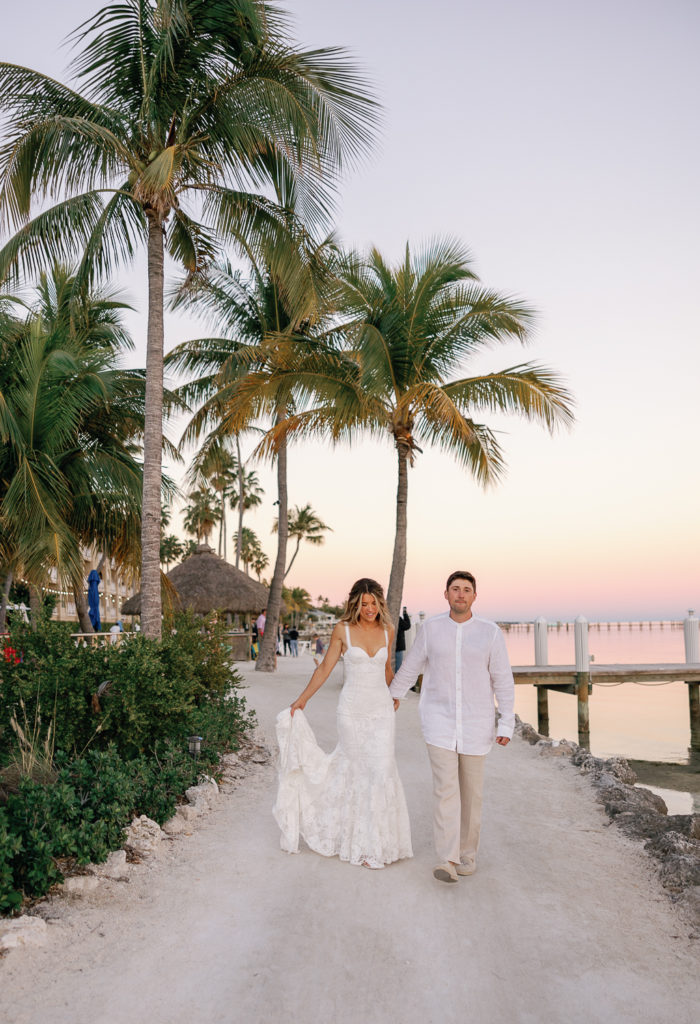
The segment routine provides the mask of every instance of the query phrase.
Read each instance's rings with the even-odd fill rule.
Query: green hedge
[[[227,742],[235,748],[236,736],[250,726],[251,719],[236,692],[240,679],[230,668],[223,626],[212,622],[203,633],[202,620],[184,614],[176,619],[176,630],[157,642],[138,635],[118,645],[76,647],[67,624],[50,623],[35,632],[23,624],[13,629],[9,643],[22,657],[20,664],[0,660],[0,767],[11,760],[17,741],[9,721],[13,715],[32,724],[39,713],[44,723],[54,719],[56,749],[77,758],[87,749],[105,749],[113,743],[124,758],[133,758],[167,740],[180,745],[214,705],[228,718]]]
[[[59,769],[54,784],[45,785],[24,777],[17,792],[10,795],[0,813],[0,913],[14,910],[23,894],[30,897],[42,896],[51,885],[62,880],[61,860],[77,866],[103,862],[111,851],[123,846],[123,830],[135,815],[144,814],[161,824],[174,814],[178,795],[195,783],[200,766],[179,749],[168,747],[157,758],[144,756],[125,762],[114,749],[91,752]]]
[[[194,783],[200,770],[213,768],[221,752],[234,749],[255,720],[238,691],[239,679],[231,669],[221,627],[185,616],[176,621],[176,631],[158,643],[139,636],[117,646],[76,648],[68,627],[50,623],[34,632],[22,626],[14,630],[10,642],[23,659],[0,662],[0,914],[14,913],[25,897],[39,897],[63,877],[61,867],[100,863],[123,844],[123,830],[134,816],[144,814],[161,824],[173,815],[178,797]],[[56,749],[48,783],[44,767],[43,778],[16,777],[21,759],[17,737],[10,724],[13,714],[41,746],[51,721]],[[202,759],[195,763],[187,752],[187,735],[203,736]]]

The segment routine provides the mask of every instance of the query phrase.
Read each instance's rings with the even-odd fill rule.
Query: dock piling
[[[700,752],[700,684],[696,682],[687,682],[689,703],[691,750]],[[700,646],[698,628],[698,620],[692,609],[688,611],[688,616],[684,621],[684,639],[686,664],[695,664],[700,663]]]
[[[579,615],[574,622],[575,634],[575,657],[578,715],[578,745],[590,749],[590,728],[589,705],[590,675],[590,662],[588,638],[588,621],[583,615]]]
[[[539,616],[534,622],[535,665],[548,665],[548,622],[543,616]],[[538,732],[542,735],[549,737],[548,691],[545,686],[537,686],[537,700]]]

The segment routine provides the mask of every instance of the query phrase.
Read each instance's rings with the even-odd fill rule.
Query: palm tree
[[[226,559],[226,505],[233,498],[238,471],[236,459],[228,447],[227,439],[212,437],[207,440],[198,451],[191,466],[190,479],[193,483],[197,482],[211,485],[218,496],[220,513],[218,554]]]
[[[197,538],[198,543],[204,538],[205,543],[209,543],[209,536],[219,520],[221,513],[215,494],[212,489],[204,485],[195,489],[188,494],[189,503],[185,508],[185,513],[183,521],[186,530]]]
[[[82,47],[71,67],[81,93],[26,67],[0,63],[0,104],[6,113],[7,135],[0,153],[0,209],[17,232],[0,250],[0,282],[23,271],[35,275],[44,262],[82,257],[77,277],[80,285],[133,259],[141,245],[147,249],[148,307],[142,546],[143,633],[161,636],[160,570],[159,566],[164,342],[163,303],[165,249],[191,275],[198,275],[222,244],[232,243],[249,251],[256,237],[273,239],[286,214],[260,192],[268,186],[299,192],[308,223],[324,221],[342,162],[363,152],[372,139],[376,106],[368,97],[360,74],[338,49],[299,52],[287,43],[285,18],[262,0],[126,0],[105,7],[76,31],[72,42]],[[32,205],[65,196],[31,220]]]
[[[291,589],[285,586],[283,589],[283,599],[291,616],[292,623],[296,625],[298,621],[298,616],[307,612],[312,608],[311,596],[305,588],[298,587]]]
[[[472,269],[470,255],[460,243],[439,239],[413,257],[407,244],[404,260],[392,268],[375,248],[367,259],[353,254],[345,258],[340,273],[341,297],[339,302],[350,359],[337,363],[334,381],[327,370],[270,368],[267,381],[258,378],[257,388],[280,388],[283,375],[295,377],[298,386],[317,399],[314,407],[299,412],[271,430],[259,449],[261,454],[277,448],[294,435],[306,433],[339,442],[364,431],[390,440],[396,451],[398,475],[395,540],[387,598],[392,621],[398,621],[405,575],[407,518],[408,472],[423,444],[434,444],[453,455],[483,485],[495,483],[504,471],[504,456],[494,431],[471,418],[475,412],[513,413],[544,425],[550,430],[573,421],[571,396],[553,370],[531,362],[472,377],[462,375],[468,359],[486,348],[515,340],[526,343],[534,317],[533,311],[521,302],[481,286]]]
[[[131,343],[119,319],[125,306],[106,293],[75,293],[73,276],[63,267],[55,267],[51,274],[41,275],[35,304],[26,307],[25,318],[4,318],[0,326],[0,567],[11,573],[19,570],[34,591],[46,584],[51,567],[56,569],[60,580],[73,587],[79,614],[84,611],[82,547],[97,546],[123,567],[134,568],[138,558],[142,478],[137,442],[144,429],[144,373],[117,369],[118,353]]]
[[[165,565],[167,573],[171,564],[175,561],[181,558],[184,552],[184,544],[174,535],[167,535],[162,538],[160,546],[160,558],[161,564]]]
[[[254,470],[245,471],[239,455],[238,470],[238,489],[231,493],[231,507],[238,510],[238,538],[242,537],[244,512],[261,504],[264,491]],[[240,555],[240,541],[236,547],[236,567],[239,567]]]
[[[244,570],[247,574],[250,565],[258,563],[261,559],[265,561],[261,568],[260,572],[269,561],[262,550],[259,538],[252,529],[245,527],[244,526],[240,540],[241,555],[244,566]],[[238,544],[238,534],[234,534],[234,542]]]
[[[296,558],[302,541],[315,545],[322,545],[325,540],[324,533],[333,530],[322,522],[310,505],[310,503],[302,507],[295,506],[288,514],[288,536],[296,538],[296,544],[294,552],[285,572],[286,578]],[[279,523],[277,519],[273,522],[273,533],[278,532]]]
[[[342,361],[344,357],[318,343],[314,334],[331,328],[333,309],[329,302],[329,254],[333,252],[330,240],[318,245],[292,223],[277,252],[252,263],[250,280],[224,263],[217,265],[186,299],[214,321],[225,336],[202,338],[176,347],[168,356],[167,364],[197,377],[179,389],[180,397],[191,406],[199,405],[182,440],[196,443],[207,429],[215,436],[236,436],[264,417],[279,425],[294,411],[297,402],[304,400],[303,392],[297,393],[297,377],[289,371],[319,366],[324,359]],[[278,547],[271,582],[267,613],[267,624],[255,671],[274,671],[276,634],[285,573],[288,532],[287,453],[283,438],[275,450],[279,514]],[[303,268],[303,279],[295,273],[291,287],[286,268],[291,263]],[[279,387],[274,372],[279,371]],[[258,387],[261,380],[269,386]]]
[[[262,550],[255,553],[250,563],[257,576],[259,583],[261,579],[261,573],[269,564],[269,558]]]

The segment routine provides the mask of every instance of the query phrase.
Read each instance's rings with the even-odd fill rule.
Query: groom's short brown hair
[[[464,571],[455,571],[449,575],[446,583],[445,590],[448,590],[452,582],[453,582],[457,579],[465,579],[471,583],[476,594],[476,578],[470,572]]]

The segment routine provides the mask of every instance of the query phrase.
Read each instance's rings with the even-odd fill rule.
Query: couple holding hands
[[[422,673],[419,713],[433,776],[433,818],[436,859],[433,877],[449,884],[475,871],[480,832],[484,759],[494,741],[505,747],[512,736],[514,724],[514,684],[503,635],[495,623],[473,615],[472,606],[476,598],[476,580],[470,572],[456,571],[448,577],[444,595],[450,610],[426,620],[394,676],[391,666],[393,631],[381,586],[372,579],[359,579],[351,589],[342,618],[333,631],[325,657],[296,701],[277,717],[277,736],[280,750],[278,795],[273,812],[281,830],[281,847],[288,852],[298,852],[300,836],[316,852],[376,869],[412,855],[409,818],[394,753],[395,709]],[[345,679],[337,708],[338,746],[328,755],[318,745],[303,712],[308,701],[326,681],[342,654]],[[494,699],[500,716],[496,729]]]

